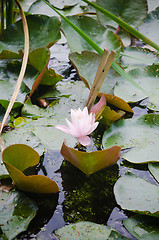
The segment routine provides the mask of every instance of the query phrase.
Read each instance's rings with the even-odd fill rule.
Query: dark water
[[[60,228],[66,224],[73,223],[80,221],[91,221],[96,223],[108,225],[130,239],[136,239],[123,227],[122,220],[127,218],[133,214],[127,211],[123,211],[116,203],[113,192],[113,187],[118,178],[128,170],[139,176],[143,177],[152,183],[156,183],[153,177],[148,173],[146,164],[141,170],[139,166],[136,168],[132,165],[125,163],[121,164],[122,158],[117,165],[117,164],[93,174],[89,177],[85,176],[82,172],[69,163],[65,162],[59,152],[49,150],[45,154],[43,163],[39,172],[39,174],[43,174],[54,180],[58,183],[60,190],[59,194],[51,195],[28,195],[37,202],[39,209],[36,217],[31,222],[27,231],[19,235],[16,239],[38,239],[53,240],[57,239],[53,231]],[[52,57],[50,61],[50,66],[58,73],[63,75],[64,77],[63,81],[80,80],[75,70],[71,65],[68,59],[69,51],[66,44],[56,44],[52,49]],[[148,109],[144,107],[144,103],[143,101],[133,106],[134,113],[133,117],[137,117],[148,113]],[[56,167],[56,174],[52,173]]]

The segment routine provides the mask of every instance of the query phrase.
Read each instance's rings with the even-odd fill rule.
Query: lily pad
[[[28,12],[32,14],[40,14],[50,16],[50,17],[55,16],[59,17],[59,15],[52,9],[42,1],[35,1],[30,7]],[[73,15],[80,14],[84,12],[82,8],[82,7],[85,3],[83,2],[78,3],[80,4],[75,4],[75,1],[77,0],[74,0],[74,4],[73,1],[73,0],[72,1],[72,6],[66,6],[68,1],[62,1],[60,0],[60,2],[64,2],[63,3],[58,10],[59,12],[65,16],[70,15],[68,16]],[[59,1],[53,0],[56,5],[59,5]],[[76,1],[80,2],[78,0]],[[51,1],[50,2],[51,4]]]
[[[159,234],[158,223],[156,220],[156,218],[148,217],[137,215],[135,216],[124,220],[123,223],[126,228],[136,239],[151,240],[156,240],[159,238]]]
[[[135,68],[142,66],[147,66],[152,64],[156,64],[159,63],[159,58],[158,54],[147,49],[140,48],[128,47],[130,48],[125,48],[123,54],[122,52],[121,65],[127,69],[125,70]],[[146,57],[146,62],[145,60]]]
[[[86,85],[90,89],[92,85],[96,74],[97,69],[99,65],[100,59],[101,61],[101,56],[98,54],[94,52],[88,51],[83,51],[80,53],[74,52],[69,55],[69,59],[70,59],[77,72],[82,80]],[[112,90],[119,76],[116,71],[111,68],[108,73],[104,81],[100,90],[102,92],[107,93],[111,93],[114,91]]]
[[[79,0],[57,0],[59,1],[54,0],[50,0],[50,3],[55,7],[59,9],[63,9],[71,7],[75,5],[81,1]]]
[[[68,240],[73,240],[77,238],[79,239],[77,240],[86,240],[90,239],[93,240],[97,239],[100,240],[109,239],[107,240],[114,239],[122,239],[126,240],[127,238],[112,230],[107,226],[102,225],[90,222],[84,221],[86,222],[81,222],[74,224],[67,225],[55,231],[55,235],[61,240],[70,239]],[[115,238],[113,238],[113,234],[115,234]]]
[[[131,71],[129,73],[134,79],[146,92],[145,94],[140,91],[127,81],[121,78],[119,78],[118,82],[115,87],[114,92],[115,95],[123,99],[127,102],[136,102],[141,100],[147,97],[149,97],[148,103],[147,107],[152,110],[157,111],[159,111],[159,95],[158,91],[159,87],[159,83],[158,79],[159,75],[159,65],[148,66],[145,68],[138,68]]]
[[[34,166],[38,164],[40,160],[40,157],[38,153],[32,148],[26,145],[22,144],[15,144],[8,147],[3,151],[2,156],[3,161],[13,181],[18,189],[21,190],[28,192],[39,193],[57,193],[59,190],[57,183],[43,175],[39,175],[25,176],[23,172],[21,172],[32,166]]]
[[[34,50],[29,53],[29,64],[30,64],[36,69],[40,72],[41,72],[48,62],[48,61],[50,57],[50,53],[49,49],[45,47],[40,47],[42,48],[38,48]]]
[[[34,166],[38,164],[40,160],[40,157],[38,153],[29,146],[24,144],[15,144],[8,147],[4,150],[2,154],[3,162],[8,163],[12,165],[16,168],[23,172],[26,169],[32,166]],[[25,158],[25,162],[24,160]]]
[[[133,111],[127,102],[126,102],[122,99],[116,96],[111,94],[108,94],[100,93],[98,95],[99,97],[103,96],[101,95],[104,94],[104,96],[106,100],[106,102],[122,110],[133,113]]]
[[[159,139],[159,115],[152,114],[148,114],[136,119],[132,119],[120,120],[116,123],[114,124],[104,133],[102,142],[105,149],[109,148],[115,145],[119,146],[123,149],[127,149],[130,151],[128,151],[122,155],[123,158],[130,162],[135,163],[158,162],[159,160],[159,153],[158,149]]]
[[[121,148],[117,146],[113,146],[113,147],[109,149],[91,152],[85,152],[79,151],[69,147],[64,143],[63,144],[61,149],[61,153],[64,158],[82,171],[86,174],[89,175],[95,172],[111,165],[118,161],[120,157],[120,150]]]
[[[154,10],[158,7],[159,7],[159,3],[158,0],[149,0],[147,1],[148,3],[148,12],[150,12]]]
[[[120,58],[119,57],[119,54],[122,48],[121,43],[117,36],[110,30],[106,28],[94,19],[89,17],[83,16],[72,16],[67,18],[78,27],[92,39],[96,44],[103,49],[113,50],[117,52],[116,59]],[[86,50],[94,51],[94,49],[83,39],[81,37],[78,33],[75,32],[69,24],[62,20],[62,29],[64,32],[68,42],[71,52],[76,52],[76,51],[80,53],[81,51]],[[72,39],[72,35],[73,33],[73,37]]]
[[[117,3],[116,0],[108,1],[110,0],[101,1],[103,0],[96,0],[96,4],[103,8],[112,13],[130,25],[134,27],[141,25],[146,17],[147,13],[147,1],[145,0],[140,1],[140,3],[138,0],[132,1],[134,0],[123,0],[125,1],[119,0]],[[98,17],[103,24],[106,25],[110,25],[117,26],[117,22],[116,24],[114,21],[107,17],[103,14],[99,12],[97,12]]]
[[[158,217],[159,217],[159,186],[150,183],[145,180],[130,173],[129,173],[119,178],[114,187],[114,192],[117,203],[121,206],[122,209],[126,209],[132,211],[136,211],[142,214],[151,215]]]
[[[159,183],[159,163],[148,163],[148,166],[149,170],[151,173]]]
[[[30,46],[30,50],[32,50],[36,48],[49,46],[50,47],[56,42],[60,39],[61,35],[60,34],[60,22],[58,18],[56,17],[49,17],[42,15],[27,15],[27,20],[29,31],[30,40],[29,44]],[[19,50],[24,48],[24,40],[22,22],[20,19],[19,21],[14,24],[10,25],[4,32],[2,36],[1,34],[0,41],[0,51],[5,50],[3,49],[7,50],[12,51],[17,53],[18,51]]]
[[[1,229],[4,235],[5,239],[11,240],[15,238],[18,234],[26,230],[30,222],[35,216],[38,209],[36,204],[28,197],[24,194],[20,192],[10,191],[12,192],[4,192],[0,191],[0,221]]]
[[[154,42],[157,44],[159,44],[159,35],[158,31],[155,30],[159,28],[159,6],[155,11],[151,12],[146,18],[144,24],[143,24],[139,27],[139,31],[148,38],[149,38]]]

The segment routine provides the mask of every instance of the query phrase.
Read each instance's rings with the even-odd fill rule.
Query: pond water
[[[44,155],[44,160],[42,164],[38,169],[38,173],[45,175],[54,180],[58,183],[60,190],[59,194],[51,195],[28,195],[36,201],[39,207],[39,210],[36,216],[31,222],[27,231],[19,235],[16,239],[36,239],[55,240],[57,239],[53,232],[66,224],[73,223],[79,221],[91,221],[93,222],[107,225],[115,229],[122,234],[130,239],[136,239],[123,227],[122,220],[134,214],[128,211],[124,211],[120,209],[115,200],[113,192],[113,187],[118,178],[128,170],[145,179],[152,183],[157,184],[153,177],[148,173],[146,164],[141,170],[139,165],[135,168],[130,163],[126,162],[121,158],[118,162],[119,163],[95,173],[88,177],[83,173],[69,163],[65,162],[59,152],[48,150]],[[63,81],[76,81],[80,80],[74,68],[70,63],[68,57],[69,49],[62,39],[61,42],[56,44],[51,48],[52,56],[50,62],[50,66],[58,73],[63,75],[64,77]],[[143,106],[143,102],[141,102],[133,106],[132,106],[134,113],[133,117],[137,117],[148,113],[148,109]],[[98,147],[101,143],[99,136],[98,143]],[[53,169],[57,170],[55,174],[53,174]],[[94,146],[90,146],[93,148],[96,150]]]

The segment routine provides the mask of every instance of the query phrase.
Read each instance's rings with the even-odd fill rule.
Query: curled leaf
[[[3,151],[2,156],[3,162],[10,175],[10,176],[18,189],[21,190],[28,192],[41,193],[46,193],[48,194],[53,193],[57,193],[59,190],[58,185],[52,180],[42,175],[36,175],[26,176],[23,172],[24,170],[28,168],[36,165],[39,163],[40,157],[38,153],[33,149],[27,145],[23,144],[15,144],[8,147]]]
[[[64,141],[61,149],[61,153],[64,158],[82,171],[86,174],[89,175],[99,170],[109,166],[113,164],[119,160],[120,156],[120,152],[121,148],[118,146],[114,146],[108,149],[104,150],[97,151],[91,152],[84,152],[78,151],[74,149],[69,147],[68,147]]]

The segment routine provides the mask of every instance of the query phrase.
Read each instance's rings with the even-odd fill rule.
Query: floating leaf
[[[51,0],[50,3],[55,7],[59,9],[63,9],[71,7],[75,5],[81,1],[79,0],[58,0],[58,2],[55,0]]]
[[[117,36],[110,30],[106,28],[94,19],[89,17],[83,16],[72,16],[67,18],[78,27],[93,40],[96,44],[103,49],[112,50],[116,51],[117,54],[116,59],[118,59],[120,51],[121,51],[121,43]],[[93,48],[83,39],[79,35],[79,34],[74,31],[73,34],[74,37],[72,39],[72,28],[69,24],[62,20],[62,29],[64,32],[68,42],[71,52],[80,52],[84,50],[88,50],[93,51]]]
[[[115,163],[120,157],[120,147],[116,146],[113,147],[109,149],[91,152],[82,152],[69,147],[64,143],[63,144],[61,149],[61,153],[64,158],[82,171],[86,174],[89,175],[95,172],[111,165]]]
[[[151,173],[159,183],[159,163],[148,163],[148,166],[149,170]]]
[[[35,216],[38,209],[36,204],[28,197],[24,194],[20,192],[10,191],[12,192],[4,192],[0,191],[0,222],[1,230],[2,230],[5,237],[5,239],[11,240],[15,238],[18,234],[26,230],[30,222],[34,217]]]
[[[17,189],[28,192],[44,194],[48,194],[57,193],[59,190],[58,185],[54,181],[47,177],[42,175],[37,175],[25,176],[23,173],[13,166],[5,162],[4,163],[11,177],[15,184]]]
[[[130,47],[129,48],[125,48],[123,54],[122,52],[121,64],[122,66],[130,69],[132,68],[145,66],[152,65],[154,63],[159,63],[159,58],[158,54],[147,49]],[[145,60],[146,57],[146,62]]]
[[[136,27],[143,23],[144,19],[146,18],[147,12],[147,1],[145,0],[140,1],[140,2],[137,0],[123,0],[125,1],[119,0],[117,3],[116,0],[108,1],[110,0],[101,1],[103,0],[96,0],[96,4],[103,8],[112,13],[130,25]],[[117,26],[117,23],[114,23],[114,21],[107,17],[103,14],[99,12],[97,12],[97,15],[101,22],[105,25],[110,25]]]
[[[136,211],[142,214],[151,215],[155,215],[153,216],[159,217],[159,186],[150,183],[145,180],[130,173],[129,173],[119,178],[114,187],[114,192],[117,203],[122,207],[120,208],[126,209],[132,211]]]
[[[123,149],[129,149],[129,151],[123,154],[122,157],[128,161],[134,163],[135,163],[158,162],[159,160],[158,155],[159,157],[158,143],[159,145],[159,115],[152,114],[148,114],[136,119],[131,119],[121,120],[114,124],[105,132],[103,136],[103,140],[102,140],[104,148],[109,148],[115,145],[119,146]]]
[[[3,50],[0,54],[0,59],[19,59],[20,58],[19,54],[15,53],[11,51],[5,50]]]
[[[98,68],[101,57],[100,55],[94,52],[88,51],[83,51],[80,53],[74,52],[69,55],[69,58],[74,66],[77,72],[82,80],[86,85],[89,88],[91,88],[96,73]],[[104,81],[100,90],[101,92],[106,93],[112,93],[112,90],[119,76],[116,72],[116,71],[111,68],[110,69]]]
[[[107,102],[108,103],[122,110],[133,113],[133,111],[127,102],[126,102],[122,99],[114,95],[110,94],[100,93],[98,95],[100,98],[102,94],[104,94],[105,98]]]
[[[32,166],[34,166],[38,164],[40,160],[40,157],[38,153],[29,146],[24,144],[15,144],[8,147],[4,150],[2,154],[3,162],[11,164],[13,166],[23,172],[26,169]]]
[[[35,150],[28,146],[23,144],[15,144],[8,147],[3,151],[2,156],[3,161],[13,181],[18,189],[21,190],[28,192],[41,193],[55,193],[59,191],[59,189],[56,183],[50,179],[45,176],[39,175],[25,176],[23,172],[26,169],[39,163],[40,157],[39,155]]]
[[[124,225],[129,232],[137,239],[150,240],[154,240],[159,238],[159,234],[158,223],[156,220],[156,218],[152,218],[152,217],[136,215],[136,216],[128,218],[123,221]]]
[[[148,12],[150,12],[154,10],[158,7],[159,7],[159,3],[158,0],[149,0],[147,1],[148,3]]]
[[[50,58],[50,53],[49,49],[45,47],[40,47],[42,48],[38,48],[34,50],[29,53],[29,64],[30,64],[36,69],[40,72],[41,72],[48,62]]]
[[[116,85],[114,90],[114,94],[119,97],[123,99],[127,102],[136,102],[141,100],[147,97],[149,97],[148,103],[147,107],[152,110],[157,111],[159,110],[159,93],[158,91],[159,87],[159,83],[158,79],[159,75],[159,65],[151,65],[153,66],[148,66],[145,68],[138,68],[131,71],[129,73],[140,86],[144,88],[147,93],[147,95],[143,93],[129,83],[123,79],[121,78]]]
[[[106,106],[102,113],[101,120],[103,124],[109,126],[111,123],[116,121],[120,119],[125,113],[124,111],[122,115],[121,115],[115,111],[113,110],[111,110],[111,108],[107,106]]]
[[[152,12],[148,15],[147,16],[143,24],[139,27],[139,31],[148,38],[149,38],[157,44],[159,44],[159,35],[158,31],[155,30],[159,28],[159,5],[158,8],[154,11]]]
[[[57,41],[60,39],[60,32],[59,28],[60,26],[60,22],[58,18],[56,17],[50,17],[52,18],[42,15],[30,15],[26,16],[27,20],[29,31],[30,43],[29,41],[30,49],[32,50],[36,48],[41,47],[51,46]],[[10,25],[4,32],[2,36],[1,34],[0,41],[0,51],[5,50],[3,49],[9,50],[15,52],[19,52],[17,51],[24,48],[23,44],[24,44],[22,28],[22,21],[20,20],[14,24]]]
[[[100,240],[109,239],[107,240],[116,239],[122,239],[126,240],[127,238],[121,235],[115,231],[110,229],[108,226],[98,224],[90,222],[84,221],[86,222],[81,222],[73,224],[67,225],[55,231],[56,236],[61,240],[65,240],[67,239],[72,240],[76,239],[81,240],[85,240],[89,239],[93,240],[97,239]],[[114,237],[116,238],[113,238]]]

